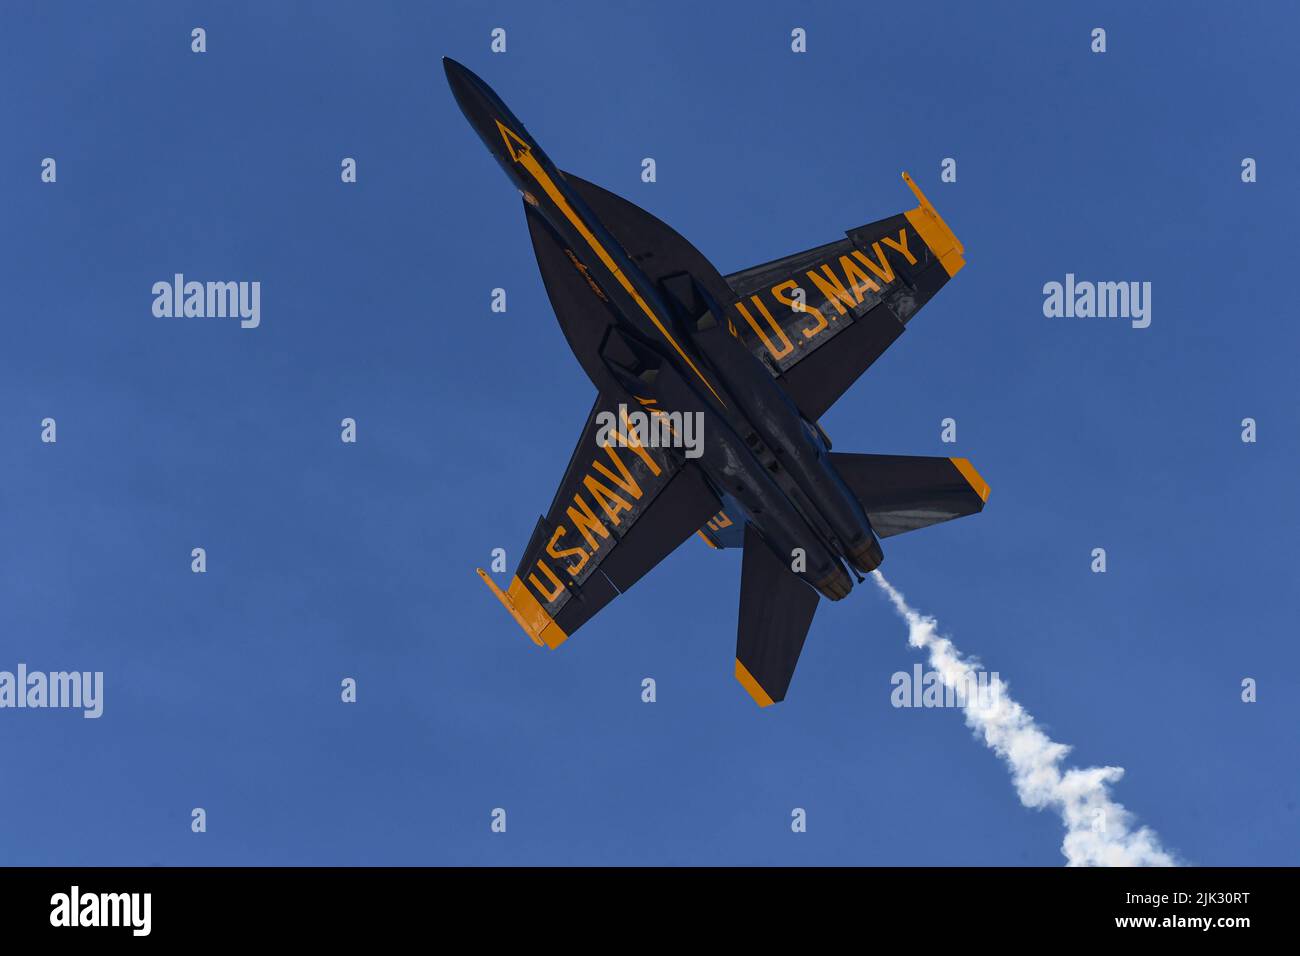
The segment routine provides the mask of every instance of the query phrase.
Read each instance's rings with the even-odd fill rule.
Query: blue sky
[[[884,573],[1010,689],[1080,764],[1127,768],[1113,794],[1184,859],[1199,864],[1300,863],[1297,755],[1295,317],[1288,282],[1296,224],[1293,11],[1282,6],[933,4],[923,12],[862,4],[576,4],[564,17],[532,4],[157,4],[8,4],[0,17],[4,326],[0,365],[0,669],[103,670],[105,715],[0,710],[0,864],[1060,864],[1060,821],[1019,805],[1005,770],[949,710],[894,710],[889,675],[920,660],[884,599],[869,586],[819,611],[786,703],[760,712],[732,677],[740,557],[690,542],[554,654],[533,647],[473,574],[497,546],[517,557],[558,482],[593,396],[553,317],[533,260],[518,197],[455,108],[438,59],[451,54],[491,82],[559,166],[621,193],[677,227],[726,272],[825,242],[912,205],[898,172],[909,170],[965,244],[968,264],[822,422],[840,451],[969,456],[994,490],[984,514],[887,542]],[[262,324],[153,317],[150,286],[173,275],[262,282]],[[1065,277],[1152,282],[1152,324],[1043,317],[1042,285]],[[359,182],[339,182],[342,157],[357,158]],[[491,28],[506,28],[508,53],[489,53]],[[1108,573],[1089,573],[1092,548],[1107,548]],[[1259,182],[1240,182],[1241,158],[1258,159]],[[958,444],[939,442],[942,418],[958,420]],[[208,53],[190,53],[192,27],[207,28]],[[788,50],[793,27],[808,30],[808,54]],[[357,419],[357,444],[339,442],[341,418]],[[508,289],[508,313],[488,310],[493,287]],[[208,573],[190,573],[191,548],[207,549]],[[339,702],[339,681],[357,679],[358,703]],[[939,183],[942,158],[957,158],[958,182]],[[492,808],[508,810],[507,834],[489,832]],[[1095,26],[1108,30],[1108,53],[1088,51]],[[44,417],[58,420],[58,444],[40,443]],[[1240,702],[1242,678],[1258,680],[1258,703]],[[208,833],[190,832],[191,808],[207,810]],[[640,702],[644,676],[658,681],[658,703]],[[657,159],[658,182],[639,181],[644,156]],[[1258,420],[1258,443],[1239,440],[1245,416]],[[39,180],[45,156],[57,158],[58,183]],[[808,832],[790,832],[793,807],[807,809]]]

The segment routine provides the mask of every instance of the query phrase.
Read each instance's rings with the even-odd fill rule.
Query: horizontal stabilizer
[[[784,699],[818,603],[819,593],[804,582],[779,558],[751,525],[745,524],[741,592],[735,674],[737,678],[761,707]]]
[[[966,458],[831,453],[830,462],[862,504],[878,537],[884,538],[982,511],[989,494],[989,487]]]

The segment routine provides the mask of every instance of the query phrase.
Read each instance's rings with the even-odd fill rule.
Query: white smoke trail
[[[1059,814],[1067,830],[1061,849],[1070,866],[1177,866],[1173,856],[1161,847],[1158,836],[1146,826],[1133,829],[1133,815],[1111,799],[1107,788],[1123,776],[1123,767],[1060,768],[1071,747],[1051,740],[1037,725],[1033,717],[1007,694],[1006,685],[994,675],[989,675],[989,693],[967,693],[963,706],[966,722],[1009,767],[1021,803],[1033,809],[1051,808]],[[878,570],[873,572],[874,579],[909,626],[909,644],[928,652],[930,664],[947,688],[974,687],[973,678],[981,669],[977,662],[965,658],[948,639],[939,635],[935,619],[916,612]]]

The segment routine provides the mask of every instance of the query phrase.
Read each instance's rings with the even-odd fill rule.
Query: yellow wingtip
[[[902,177],[916,197],[919,207],[904,214],[921,238],[939,260],[951,278],[964,266],[964,247],[909,174],[903,170]]]
[[[479,568],[475,570],[492,592],[534,643],[539,646],[543,646],[544,642],[540,636],[517,609],[506,593],[502,591],[496,583],[484,569]]]
[[[983,502],[987,502],[991,489],[969,460],[964,458],[950,458],[951,461],[976,493],[980,496]]]
[[[735,664],[735,677],[760,707],[766,707],[774,704],[773,700],[737,657]]]

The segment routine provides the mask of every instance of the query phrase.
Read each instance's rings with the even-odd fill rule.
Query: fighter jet
[[[839,601],[884,559],[880,539],[983,510],[990,489],[966,458],[837,453],[817,421],[902,333],[910,319],[964,266],[964,247],[910,177],[902,175],[919,203],[914,209],[847,231],[842,239],[724,276],[685,238],[639,206],[557,167],[493,90],[466,67],[444,57],[447,80],[462,112],[522,195],[524,213],[545,288],[565,337],[598,392],[554,499],[539,521],[505,591],[481,568],[477,572],[534,643],[555,649],[686,540],[697,535],[714,549],[743,549],[735,677],[761,707],[784,699],[820,598]],[[696,424],[693,448],[683,440]]]

